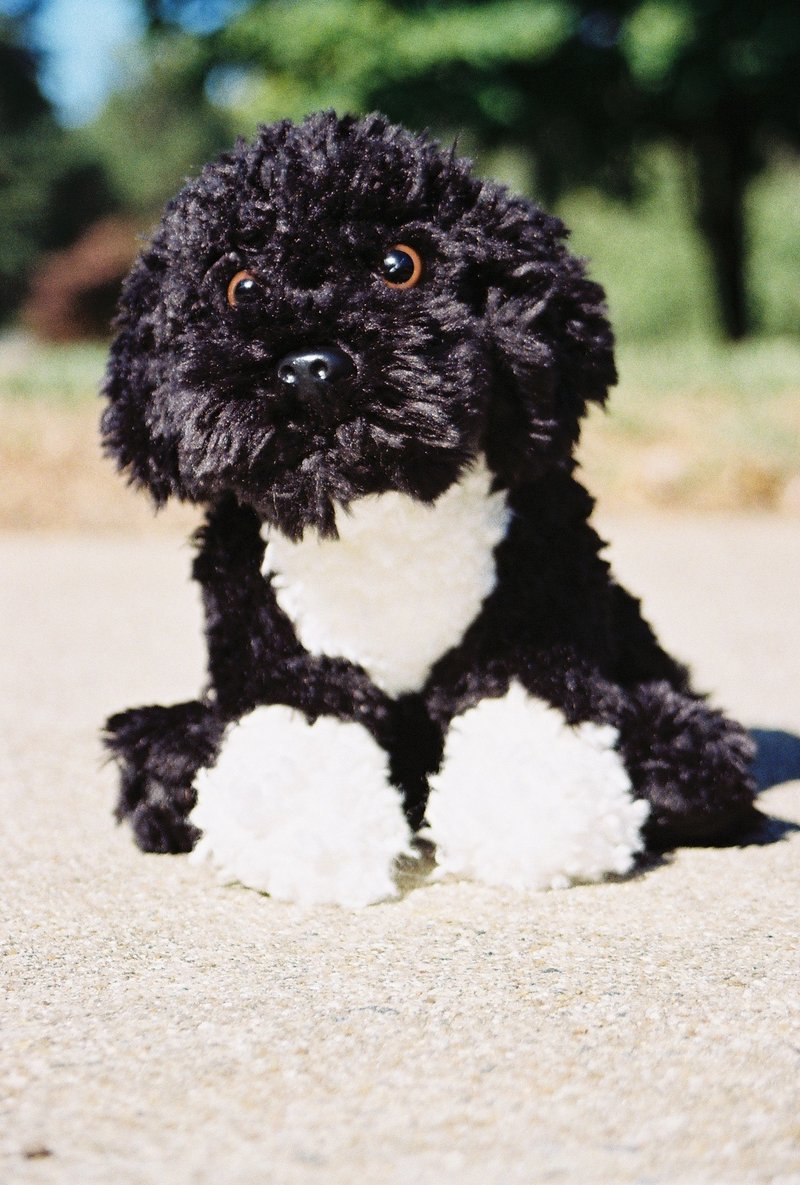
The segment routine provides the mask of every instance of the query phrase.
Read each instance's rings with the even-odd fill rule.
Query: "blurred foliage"
[[[612,394],[608,416],[593,412],[584,428],[580,458],[590,489],[600,495],[602,506],[691,508],[695,510],[779,510],[796,515],[800,512],[800,387],[800,340],[772,338],[731,345],[703,340],[650,343],[645,347],[629,346],[619,352],[620,386]]]
[[[641,196],[633,207],[591,188],[572,190],[557,203],[557,211],[572,229],[572,248],[590,259],[590,271],[606,288],[614,328],[620,341],[655,341],[659,339],[706,339],[720,336],[719,310],[707,248],[686,201],[687,171],[686,160],[662,145],[647,151],[640,160]],[[765,335],[797,335],[800,322],[800,172],[794,160],[778,159],[755,179],[747,194],[748,255],[747,277],[754,331]]]
[[[749,273],[756,327],[764,330],[795,335],[800,331],[800,171],[795,160],[788,157],[777,161],[754,180],[747,193],[746,202],[749,251]]]
[[[796,150],[800,142],[800,11],[791,0],[581,0],[140,0],[150,30],[126,55],[127,80],[92,124],[67,133],[58,128],[35,83],[35,65],[8,21],[0,29],[0,137],[2,148],[0,275],[4,280],[4,315],[18,302],[39,253],[72,242],[92,219],[117,208],[144,229],[183,180],[230,143],[235,133],[252,134],[257,124],[326,107],[359,112],[377,108],[414,128],[427,128],[477,158],[479,170],[501,176],[561,212],[576,229],[576,247],[594,258],[593,272],[609,287],[613,314],[622,334],[650,338],[672,333],[797,332],[800,298],[796,281],[800,236]]]
[[[314,107],[363,110],[375,107],[412,126],[429,126],[447,133],[464,126],[478,149],[515,148],[532,162],[534,190],[549,204],[571,187],[592,184],[613,195],[639,196],[637,167],[642,147],[669,139],[681,149],[691,170],[689,193],[705,243],[718,301],[720,326],[731,339],[744,336],[754,325],[746,294],[745,191],[776,142],[800,147],[800,16],[792,0],[630,0],[535,0],[292,0],[256,0],[211,39],[219,89],[243,123],[301,113]]]
[[[206,76],[211,64],[198,38],[180,30],[169,30],[132,49],[128,55],[128,76],[126,86],[113,94],[98,118],[75,134],[85,150],[102,161],[125,210],[143,220],[153,219],[167,198],[177,190],[188,175],[198,172],[203,163],[231,144],[231,116],[211,104],[205,93]]]
[[[36,59],[20,44],[18,30],[13,21],[0,18],[0,224],[0,320],[16,308],[25,294],[31,274],[43,252],[59,248],[74,240],[87,225],[113,207],[114,197],[101,164],[76,146],[69,135],[57,124],[36,80]]]
[[[136,250],[136,230],[144,230],[155,220],[164,201],[193,172],[231,141],[230,117],[211,105],[204,93],[208,63],[197,37],[171,29],[134,47],[128,59],[128,86],[112,95],[100,116],[86,128],[61,128],[37,82],[37,59],[25,45],[23,20],[0,19],[0,255],[0,322],[26,303],[26,321],[41,332],[62,338],[72,325],[78,337],[90,331],[105,333],[121,281]],[[127,220],[127,247],[119,242],[109,251],[107,228],[100,220],[122,212]],[[101,223],[95,235],[87,233],[94,223]],[[76,243],[76,256],[64,251]],[[66,308],[71,299],[75,306],[71,315]],[[28,5],[28,19],[37,5]]]
[[[560,0],[489,0],[468,4],[405,4],[379,0],[321,0],[317,3],[262,3],[253,4],[213,39],[213,48],[220,61],[238,65],[249,74],[231,75],[232,108],[242,121],[252,122],[321,107],[362,111],[376,108],[413,127],[433,127],[438,134],[453,135],[464,128],[469,145],[479,150],[510,148],[521,150],[535,169],[535,188],[547,203],[572,184],[595,182],[616,191],[629,191],[632,167],[628,152],[633,138],[631,89],[614,54],[597,50],[582,32],[580,6]]]
[[[48,255],[34,274],[21,315],[22,323],[40,338],[52,342],[91,341],[107,337],[123,278],[133,263],[138,245],[136,229],[127,219],[105,218],[95,222],[65,249]]]

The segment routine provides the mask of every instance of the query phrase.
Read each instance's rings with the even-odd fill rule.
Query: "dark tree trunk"
[[[722,327],[726,338],[739,341],[752,330],[748,313],[745,275],[745,257],[744,196],[750,173],[750,162],[745,128],[731,119],[721,125],[707,130],[696,137],[692,145],[698,188],[697,221],[711,255]]]

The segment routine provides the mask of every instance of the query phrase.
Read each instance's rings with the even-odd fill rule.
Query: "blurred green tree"
[[[625,14],[620,43],[642,106],[638,139],[671,138],[682,147],[692,165],[698,225],[706,241],[714,270],[723,324],[729,338],[743,338],[751,326],[745,285],[747,240],[744,211],[746,191],[752,180],[764,169],[777,145],[800,148],[800,9],[795,0],[659,0],[642,0]]]
[[[444,139],[459,136],[463,150],[514,165],[517,182],[553,206],[580,185],[632,201],[647,192],[646,153],[653,144],[671,143],[686,166],[684,189],[704,239],[716,284],[720,322],[728,338],[741,338],[754,327],[746,283],[749,245],[744,202],[777,145],[800,146],[800,11],[792,0],[614,0],[140,0],[150,32],[128,55],[128,80],[91,125],[66,132],[57,126],[35,80],[35,63],[19,39],[19,22],[0,22],[0,251],[0,317],[18,303],[28,274],[41,250],[70,243],[97,216],[120,206],[144,226],[185,177],[229,142],[233,131],[249,132],[259,123],[324,107],[358,112],[377,108],[413,127],[430,127]],[[39,0],[28,0],[28,17]]]
[[[194,35],[179,28],[159,26],[141,45],[132,47],[127,60],[126,83],[112,94],[98,118],[74,133],[86,150],[103,162],[126,211],[144,224],[155,218],[164,202],[174,193],[188,174],[197,172],[204,162],[229,145],[231,134],[230,117],[209,101],[205,93],[206,76],[213,65],[206,46]]]
[[[19,8],[17,18],[0,17],[0,226],[0,323],[16,312],[25,299],[44,253],[58,251],[78,241],[89,227],[110,214],[123,211],[133,225],[145,228],[186,176],[229,144],[231,133],[230,118],[204,96],[209,65],[207,47],[196,36],[164,19],[143,43],[129,48],[125,85],[111,95],[101,114],[87,126],[65,129],[58,122],[37,81],[38,59],[30,49],[30,24],[41,5],[33,1]],[[168,7],[170,16],[178,16],[179,0]],[[162,6],[150,4],[151,16]]]
[[[533,188],[549,203],[573,186],[588,183],[631,198],[637,192],[637,163],[643,146],[668,139],[681,150],[689,166],[696,217],[714,268],[722,326],[728,338],[739,339],[751,329],[746,296],[745,191],[777,143],[800,146],[800,18],[794,0],[596,0],[256,0],[205,39],[209,71],[206,86],[243,126],[320,107],[353,110],[383,109],[390,117],[446,135],[466,128],[470,149],[512,149],[531,162]],[[180,14],[181,0],[172,0],[171,10]],[[165,8],[154,0],[149,7],[162,14]]]
[[[115,199],[103,168],[91,155],[82,150],[58,124],[36,81],[36,60],[22,44],[18,22],[0,17],[0,227],[0,322],[13,313],[26,293],[32,272],[43,252],[60,248],[73,240],[86,226],[115,207]]]

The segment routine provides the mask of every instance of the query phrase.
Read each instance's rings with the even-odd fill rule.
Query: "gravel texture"
[[[605,523],[619,572],[640,595],[668,645],[694,663],[699,682],[761,734],[765,810],[773,818],[757,844],[742,848],[683,850],[628,881],[525,896],[463,883],[410,884],[402,900],[353,914],[330,908],[303,910],[217,883],[183,858],[144,857],[110,821],[113,772],[102,765],[96,733],[104,715],[123,706],[193,696],[202,680],[199,609],[187,579],[189,548],[170,537],[135,539],[16,535],[0,538],[0,797],[4,1004],[0,1018],[0,1181],[65,1185],[394,1185],[493,1185],[748,1182],[800,1185],[800,781],[800,621],[800,528],[779,519],[646,519]]]

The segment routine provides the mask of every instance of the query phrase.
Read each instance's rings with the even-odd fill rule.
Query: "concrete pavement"
[[[666,643],[695,666],[698,683],[762,734],[765,790],[763,808],[777,818],[760,846],[681,851],[633,880],[527,897],[464,883],[417,886],[399,901],[353,914],[327,908],[305,911],[219,884],[181,858],[144,857],[109,819],[114,776],[101,762],[96,732],[108,711],[195,695],[202,679],[199,609],[186,579],[191,554],[181,540],[8,535],[0,538],[0,807],[4,1002],[0,1021],[0,1181],[73,1185],[349,1185],[414,1181],[419,1185],[740,1183],[800,1184],[800,780],[800,665],[800,528],[781,519],[626,519],[603,524],[619,574],[640,595]]]

